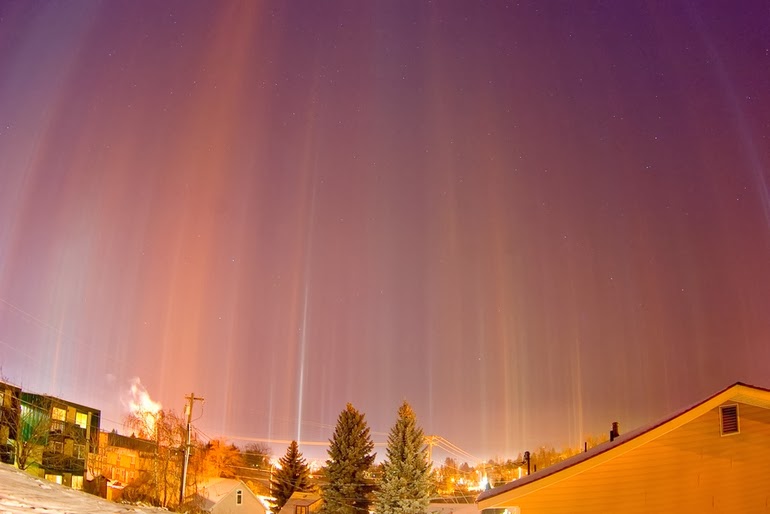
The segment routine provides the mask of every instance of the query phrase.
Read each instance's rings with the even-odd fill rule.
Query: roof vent
[[[730,435],[739,433],[738,407],[735,403],[734,405],[727,405],[720,407],[721,423],[721,435]]]

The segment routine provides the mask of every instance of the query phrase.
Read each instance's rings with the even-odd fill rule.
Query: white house
[[[192,503],[203,511],[215,514],[266,514],[265,507],[249,488],[240,480],[224,478],[215,478],[206,481],[198,485],[198,492],[192,497]]]

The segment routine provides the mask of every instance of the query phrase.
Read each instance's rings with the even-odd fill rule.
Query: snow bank
[[[98,497],[37,478],[6,464],[0,464],[0,513],[5,514],[29,513],[46,514],[71,514],[99,512],[104,513],[150,513],[169,512],[162,509],[150,507],[140,507],[109,502]]]

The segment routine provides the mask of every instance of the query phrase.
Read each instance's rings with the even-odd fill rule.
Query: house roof
[[[295,507],[300,506],[306,506],[310,511],[310,506],[313,505],[321,500],[321,496],[314,492],[307,492],[295,491],[278,512],[278,514],[285,513],[292,513],[295,511]]]
[[[51,405],[59,407],[64,406],[72,407],[80,411],[89,412],[93,415],[100,416],[101,412],[100,410],[57,397],[45,394],[40,394],[23,391],[21,390],[22,400],[28,404],[32,404],[38,407],[50,410]]]
[[[321,499],[320,495],[316,493],[310,492],[301,492],[295,491],[291,496],[287,503],[291,502],[292,505],[303,506],[308,506],[313,504]]]
[[[152,453],[157,449],[157,442],[132,436],[127,436],[119,434],[113,431],[114,432],[107,432],[107,445],[137,451]]]
[[[199,491],[196,495],[205,501],[202,506],[204,510],[209,510],[221,501],[237,487],[250,492],[248,493],[254,495],[241,480],[226,478],[214,478],[203,481],[199,485]]]
[[[511,500],[528,494],[536,490],[580,473],[628,452],[685,424],[727,401],[734,401],[770,409],[770,390],[738,382],[701,401],[653,423],[621,435],[610,442],[606,442],[554,465],[525,477],[481,493],[476,500],[479,509],[493,508],[501,505],[501,502]]]

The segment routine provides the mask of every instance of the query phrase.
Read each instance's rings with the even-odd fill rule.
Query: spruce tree
[[[310,471],[305,459],[302,454],[298,449],[298,445],[296,441],[292,441],[289,446],[286,453],[279,461],[280,466],[271,480],[271,486],[273,495],[275,499],[273,502],[273,512],[279,512],[289,499],[294,492],[307,492],[313,489],[310,480]]]
[[[386,460],[383,464],[383,476],[375,496],[375,513],[380,514],[422,514],[426,512],[434,487],[433,475],[423,432],[416,422],[416,416],[408,403],[404,402],[398,412],[398,418],[389,435],[386,456]]]
[[[370,437],[370,431],[363,414],[359,413],[349,402],[339,416],[336,427],[328,451],[329,458],[326,462],[325,472],[327,483],[321,488],[325,514],[368,514],[370,502],[369,496],[374,487],[366,476],[374,461],[375,456],[372,452],[374,445]]]

